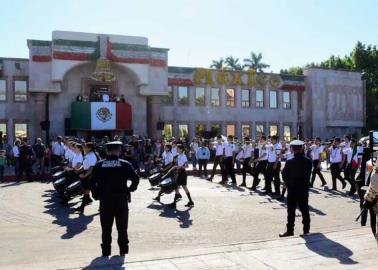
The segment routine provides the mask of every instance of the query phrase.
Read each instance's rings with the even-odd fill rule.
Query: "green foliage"
[[[292,67],[288,69],[280,70],[280,74],[298,75],[303,75],[303,67],[299,67],[299,66],[297,67]]]
[[[220,70],[224,68],[225,68],[225,60],[222,58],[221,58],[217,61],[218,60],[213,60],[211,66],[210,64],[210,68],[212,68]]]
[[[260,61],[262,61],[262,54],[260,53],[257,54],[253,52],[250,53],[250,58],[246,58],[243,60],[244,62],[243,68],[248,68],[246,69],[252,68],[260,72],[264,71],[262,70],[271,66],[267,64]]]
[[[239,58],[235,58],[231,56],[230,56],[226,58],[225,61],[226,64],[228,69],[230,70],[239,71],[243,70],[243,68],[239,62]]]

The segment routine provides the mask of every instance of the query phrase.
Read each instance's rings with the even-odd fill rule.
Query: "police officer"
[[[111,252],[111,240],[112,226],[115,218],[118,233],[118,243],[120,250],[120,255],[123,256],[129,252],[127,231],[128,223],[128,201],[130,201],[130,193],[137,189],[139,182],[139,178],[131,164],[128,162],[119,158],[121,151],[122,142],[117,141],[106,143],[107,155],[106,159],[99,161],[94,168],[92,174],[93,188],[92,193],[94,198],[100,200],[100,219],[102,230],[102,256],[110,256]],[[131,185],[127,187],[127,180],[131,180]]]
[[[302,214],[303,222],[303,234],[305,235],[310,232],[310,219],[308,202],[310,181],[312,166],[311,160],[304,155],[303,151],[304,141],[294,140],[290,145],[295,157],[287,161],[283,170],[282,173],[283,180],[287,188],[288,195],[287,196],[287,209],[288,213],[287,224],[287,228],[286,232],[279,235],[281,237],[293,236],[294,234],[295,211],[298,206]]]

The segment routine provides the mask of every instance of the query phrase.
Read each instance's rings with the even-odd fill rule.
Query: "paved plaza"
[[[73,212],[73,207],[77,204],[78,198],[72,201],[69,208],[61,206],[50,183],[32,182],[19,184],[12,182],[0,184],[0,269],[79,269],[85,267],[89,269],[162,269],[166,270],[173,269],[376,269],[378,249],[369,227],[363,228],[353,220],[359,214],[358,198],[345,196],[346,190],[338,192],[316,186],[310,193],[312,228],[312,235],[304,238],[298,237],[302,231],[299,211],[296,225],[296,237],[280,240],[277,235],[285,229],[286,219],[286,211],[285,204],[256,192],[243,188],[221,185],[191,176],[188,180],[195,206],[191,209],[184,207],[186,200],[185,196],[178,204],[177,211],[165,206],[173,200],[173,194],[163,196],[161,205],[151,200],[157,193],[157,189],[151,189],[147,180],[142,180],[137,192],[133,194],[130,210],[129,235],[130,241],[130,253],[126,258],[126,265],[118,255],[108,259],[100,258],[100,227],[97,201],[87,208],[84,216]],[[118,248],[116,244],[116,231],[114,227],[113,236],[113,254],[118,254]],[[330,173],[325,173],[327,182],[331,182]],[[215,177],[215,182],[220,181],[220,177]],[[246,182],[251,185],[251,176]],[[241,182],[240,174],[236,179]]]

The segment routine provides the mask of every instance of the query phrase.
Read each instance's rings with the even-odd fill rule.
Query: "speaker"
[[[65,118],[64,124],[65,130],[71,130],[71,118]]]
[[[40,123],[41,129],[45,131],[46,129],[47,131],[50,127],[50,121],[41,121]]]
[[[166,124],[162,121],[158,121],[160,122],[157,122],[157,130],[164,130],[164,125]]]

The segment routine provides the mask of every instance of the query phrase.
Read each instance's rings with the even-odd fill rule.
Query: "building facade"
[[[212,136],[218,134],[255,137],[260,134],[277,135],[289,141],[292,136],[307,137],[321,136],[324,140],[336,135],[350,134],[358,136],[365,124],[365,90],[360,73],[356,72],[311,68],[306,69],[303,76],[261,73],[251,69],[247,71],[232,71],[168,66],[168,49],[151,47],[147,38],[126,36],[55,31],[51,41],[28,40],[29,59],[9,58],[0,58],[0,132],[7,134],[11,141],[17,136],[40,137],[45,138],[47,131],[52,138],[58,135],[69,135],[82,137],[138,134],[155,138],[163,136],[185,136],[191,138],[197,135]]]

